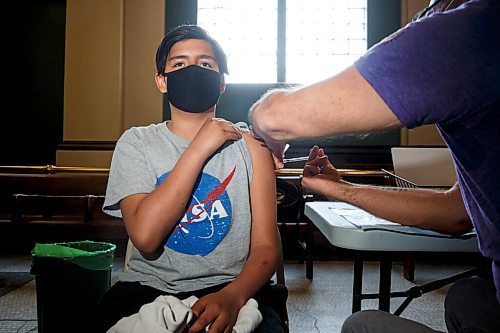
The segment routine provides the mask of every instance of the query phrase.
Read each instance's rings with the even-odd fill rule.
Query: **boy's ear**
[[[221,75],[220,86],[220,92],[221,94],[224,93],[226,84],[225,83],[225,75],[223,74]]]
[[[155,80],[157,87],[158,88],[160,92],[165,93],[167,92],[167,86],[166,82],[167,78],[161,75],[157,74],[155,76]]]

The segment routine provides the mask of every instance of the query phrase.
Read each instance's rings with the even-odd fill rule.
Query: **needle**
[[[308,156],[305,156],[301,157],[293,158],[283,159],[283,163],[287,163],[303,161],[307,161],[309,157]]]
[[[288,163],[295,162],[306,161],[308,160],[308,156],[302,156],[304,157],[290,158],[285,158],[283,159],[283,163]],[[283,150],[283,156],[289,148],[290,146],[287,142]]]

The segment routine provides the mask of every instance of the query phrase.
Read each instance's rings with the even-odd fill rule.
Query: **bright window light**
[[[286,0],[286,25],[284,25],[286,40],[286,59],[277,59],[278,37],[278,9],[277,0],[259,0],[245,1],[223,0],[198,0],[198,24],[218,40],[227,54],[230,75],[226,79],[228,83],[277,83],[278,60],[284,63],[286,82],[303,84],[320,80],[335,74],[351,64],[367,50],[366,31],[366,0],[308,0]]]

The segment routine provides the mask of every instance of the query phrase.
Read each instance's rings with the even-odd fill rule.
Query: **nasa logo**
[[[165,246],[177,252],[185,254],[205,256],[213,251],[227,234],[231,225],[232,215],[231,203],[226,188],[235,173],[235,167],[222,183],[216,178],[203,172],[194,186],[195,190],[191,195],[186,211],[182,219],[178,223],[166,242]],[[170,171],[158,178],[156,186],[159,186],[168,176]]]

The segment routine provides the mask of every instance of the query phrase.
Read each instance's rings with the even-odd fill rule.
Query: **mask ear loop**
[[[452,0],[444,10],[445,11],[447,11],[451,5],[456,1],[454,0]]]

